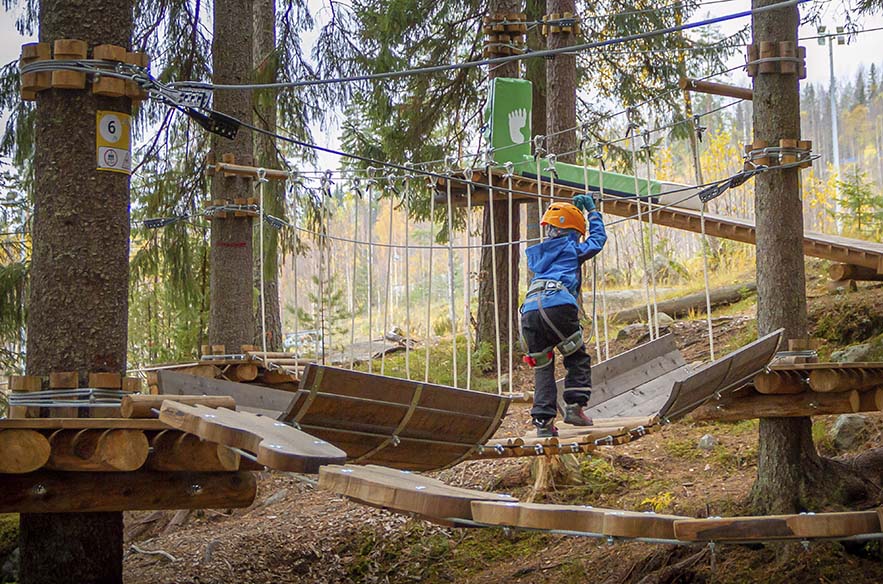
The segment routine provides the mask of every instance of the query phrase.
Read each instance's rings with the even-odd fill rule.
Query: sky
[[[858,69],[863,66],[865,70],[876,60],[878,67],[883,66],[883,30],[852,36],[847,45],[834,46],[834,73],[840,79],[854,81]],[[0,12],[0,63],[6,63],[18,58],[21,44],[35,40],[20,36],[14,26],[15,18],[14,13]],[[805,40],[799,43],[807,48],[807,78],[805,82],[827,84],[829,77],[828,46],[820,46],[816,40]],[[699,8],[691,20],[696,21],[705,18],[743,11],[750,9],[750,0],[729,0]],[[840,0],[832,0],[823,3],[821,24],[826,24],[831,33],[835,26],[846,24],[844,5]],[[870,17],[854,17],[853,23],[860,29],[883,27],[883,14]],[[333,132],[323,131],[316,126],[313,133],[320,145],[335,148],[339,142]],[[720,24],[722,34],[733,34],[748,22],[748,17]],[[337,157],[320,153],[318,167],[323,168],[337,168]],[[730,75],[728,81],[737,85],[750,86],[750,80],[742,70]],[[309,0],[318,22],[322,23],[327,10],[322,10],[322,0]],[[802,26],[798,32],[801,38],[817,35],[815,24]],[[745,61],[743,55],[736,55],[731,60],[730,66],[737,66]]]

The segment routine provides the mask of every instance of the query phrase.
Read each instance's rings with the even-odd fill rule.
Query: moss
[[[4,558],[14,550],[18,546],[19,524],[19,518],[18,514],[2,514],[0,517],[0,558]]]
[[[835,297],[834,302],[826,303],[822,309],[813,315],[815,320],[814,335],[836,343],[844,345],[859,342],[883,334],[883,315],[873,298],[862,298],[857,300],[854,293]]]
[[[694,460],[700,458],[701,452],[696,445],[691,439],[672,439],[664,442],[664,447],[667,453],[673,457],[688,460]]]
[[[630,478],[627,474],[619,472],[607,461],[601,458],[595,458],[591,457],[582,461],[580,465],[580,476],[582,480],[582,490],[587,491],[592,494],[607,494],[617,492],[621,487],[628,486],[630,482]]]

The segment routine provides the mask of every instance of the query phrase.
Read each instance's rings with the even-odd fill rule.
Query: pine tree
[[[319,276],[312,276],[313,289],[307,295],[312,308],[308,311],[300,307],[296,309],[300,324],[305,328],[317,330],[320,339],[319,348],[320,355],[327,355],[328,349],[340,349],[345,335],[349,330],[348,325],[353,314],[347,307],[347,300],[343,290],[338,283],[337,276],[326,272]],[[295,309],[291,305],[285,308],[291,313],[295,313]]]
[[[859,67],[855,85],[855,105],[867,105],[867,97],[865,81],[865,73],[863,67]]]
[[[838,198],[839,208],[838,216],[847,231],[851,231],[859,237],[877,238],[883,230],[883,196],[878,193],[864,171],[854,168],[843,179],[837,181],[840,197]]]
[[[872,99],[876,97],[878,93],[879,89],[878,84],[878,78],[876,64],[872,63],[870,66],[868,76],[868,86],[869,98]]]

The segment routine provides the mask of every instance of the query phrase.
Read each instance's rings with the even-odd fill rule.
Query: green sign
[[[496,78],[491,81],[486,117],[489,135],[489,141],[493,149],[493,159],[498,165],[506,162],[521,163],[525,156],[531,156],[531,137],[532,85],[530,81],[512,78]]]

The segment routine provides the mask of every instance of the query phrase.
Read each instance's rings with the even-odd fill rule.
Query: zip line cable
[[[512,55],[458,63],[417,68],[407,70],[334,78],[260,84],[217,84],[187,81],[183,82],[174,82],[168,86],[174,89],[231,90],[258,89],[287,89],[321,85],[401,78],[411,76],[497,65],[534,58],[551,57],[564,53],[579,52],[660,36],[707,26],[799,5],[811,0],[786,0],[778,3],[702,20],[615,38],[553,49],[546,49],[518,55]]]

